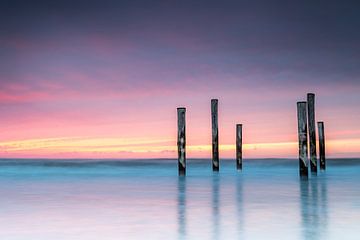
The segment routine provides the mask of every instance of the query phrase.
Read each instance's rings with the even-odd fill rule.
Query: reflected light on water
[[[13,164],[0,159],[0,204],[0,239],[72,239],[76,240],[91,239],[267,239],[357,239],[358,228],[360,216],[360,180],[360,161],[355,161],[350,164],[342,164],[335,161],[329,161],[328,170],[310,178],[306,181],[298,179],[297,160],[266,160],[244,161],[244,169],[241,173],[235,170],[235,161],[222,161],[220,173],[212,173],[209,161],[188,161],[187,177],[178,177],[176,161],[154,160],[146,160],[135,163],[129,161],[115,162],[97,162],[85,164],[70,161],[53,164],[41,162],[51,160],[39,160],[32,162]]]

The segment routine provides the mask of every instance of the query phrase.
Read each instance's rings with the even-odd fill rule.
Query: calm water
[[[175,160],[133,160],[129,161],[89,160],[0,160],[0,239],[8,240],[17,239],[34,239],[38,240],[71,239],[78,240],[87,239],[270,239],[360,239],[360,160],[329,160],[327,171],[304,181],[299,181],[297,160],[245,160],[243,172],[236,172],[234,161],[222,160],[220,172],[214,175],[211,170],[210,160],[193,160],[189,159],[187,178],[178,178],[177,173],[177,164]]]

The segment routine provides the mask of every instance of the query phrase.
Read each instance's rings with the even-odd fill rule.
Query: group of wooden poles
[[[307,93],[307,101],[297,102],[297,108],[298,130],[299,152],[299,166],[300,176],[307,178],[308,176],[308,147],[309,145],[310,163],[310,168],[312,173],[316,174],[318,170],[318,163],[316,147],[316,136],[315,113],[315,93]],[[320,170],[325,170],[326,166],[325,153],[325,145],[324,126],[324,122],[320,121],[321,122],[317,122],[318,129],[319,147],[319,160]]]
[[[308,177],[308,140],[309,138],[310,160],[311,172],[317,173],[316,137],[315,128],[315,94],[311,93],[307,93],[307,101],[299,102],[297,104],[298,131],[299,147],[299,168],[301,177]],[[178,152],[178,169],[180,177],[186,175],[186,149],[185,118],[186,108],[182,107],[177,108],[178,128],[177,140]],[[211,99],[211,111],[212,133],[212,168],[215,172],[219,171],[219,152],[218,129],[218,99]],[[242,170],[242,124],[236,124],[236,166],[238,170]],[[319,149],[320,159],[320,169],[325,171],[325,149],[324,126],[324,122],[318,122]]]
[[[177,108],[178,122],[177,147],[178,145],[178,167],[179,175],[182,176],[186,174],[186,147],[185,124],[185,118],[186,108],[182,107]],[[218,129],[218,99],[211,99],[211,111],[212,133],[212,168],[214,172],[219,171],[219,152]],[[242,124],[236,124],[236,165],[238,170],[242,170]]]

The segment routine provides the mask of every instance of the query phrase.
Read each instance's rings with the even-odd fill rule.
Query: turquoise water
[[[76,240],[91,239],[328,239],[360,239],[360,160],[356,159],[329,160],[326,172],[321,172],[316,176],[310,176],[309,181],[301,181],[298,176],[298,160],[269,159],[259,160],[245,160],[243,172],[235,171],[235,160],[222,160],[220,173],[212,173],[210,160],[188,160],[187,177],[177,177],[177,160],[10,160],[2,159],[0,163],[0,239],[9,240],[28,239],[72,239]]]

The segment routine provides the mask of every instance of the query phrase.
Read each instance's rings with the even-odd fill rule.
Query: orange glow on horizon
[[[117,138],[88,138],[76,137],[74,138],[57,138],[31,139],[16,141],[4,141],[0,142],[0,154],[4,157],[27,157],[31,156],[38,157],[54,158],[59,157],[71,158],[78,157],[90,158],[94,157],[115,158],[144,158],[148,157],[177,158],[177,149],[176,144],[173,139]],[[297,142],[279,142],[275,143],[245,143],[243,146],[244,158],[271,157],[286,157],[297,158]],[[355,156],[359,154],[360,144],[360,139],[343,139],[339,140],[327,140],[327,157],[340,157],[345,153],[349,156]],[[211,144],[187,144],[187,157],[202,157],[207,158],[211,157]],[[220,153],[222,158],[233,158],[235,153],[235,144],[220,144]]]

